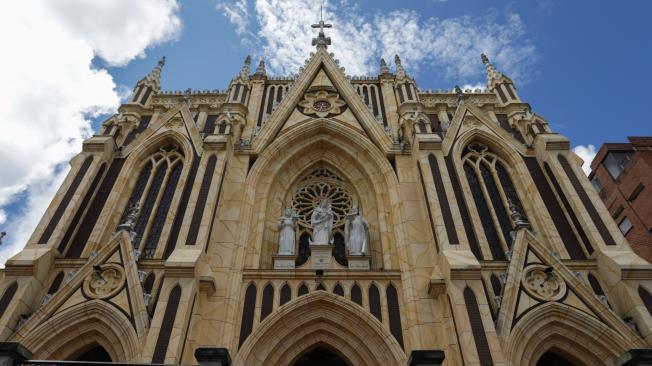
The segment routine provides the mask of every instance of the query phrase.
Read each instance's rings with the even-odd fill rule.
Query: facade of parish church
[[[293,77],[267,76],[264,62],[252,65],[249,57],[225,91],[162,91],[160,81],[164,60],[135,85],[132,97],[83,145],[83,149],[71,162],[71,170],[23,250],[7,261],[0,283],[0,355],[0,361],[12,358],[25,365],[41,360],[103,361],[135,363],[254,365],[633,365],[647,358],[652,340],[652,266],[634,253],[580,167],[582,161],[569,150],[569,139],[551,130],[546,119],[521,100],[513,82],[482,55],[488,78],[487,90],[421,91],[396,56],[391,70],[382,59],[376,76],[350,77],[329,49],[322,22],[314,51]]]

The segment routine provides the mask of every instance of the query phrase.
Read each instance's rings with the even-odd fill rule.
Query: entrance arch
[[[242,346],[233,362],[234,366],[275,365],[283,365],[292,366],[301,356],[321,347],[331,350],[337,350],[336,355],[349,365],[398,365],[406,363],[407,357],[392,335],[374,318],[362,308],[337,295],[322,291],[317,291],[301,297],[282,306],[261,323]]]
[[[624,334],[619,334],[604,323],[580,311],[565,305],[553,302],[549,302],[536,308],[528,313],[515,325],[506,341],[505,354],[513,365],[523,365],[536,366],[545,353],[552,352],[578,366],[585,365],[612,365],[618,357],[630,349],[640,347],[639,342],[626,339]]]

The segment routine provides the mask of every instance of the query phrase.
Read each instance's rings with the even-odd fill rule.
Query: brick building
[[[652,188],[652,137],[629,137],[629,143],[604,143],[591,164],[592,171],[589,177],[619,228],[637,254],[649,261],[652,261]]]

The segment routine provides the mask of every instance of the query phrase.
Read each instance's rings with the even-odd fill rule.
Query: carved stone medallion
[[[104,299],[112,297],[120,291],[125,283],[126,277],[124,270],[120,265],[113,263],[109,263],[107,264],[103,264],[86,278],[83,285],[85,294],[92,298],[99,299]]]
[[[324,118],[336,116],[344,112],[347,108],[346,103],[342,100],[337,92],[334,88],[325,86],[315,88],[311,88],[304,94],[304,98],[298,104],[298,110],[304,115],[317,118]]]
[[[523,272],[522,285],[527,293],[534,298],[543,301],[556,301],[563,297],[566,292],[566,283],[556,274],[552,268],[544,265],[534,264],[525,268]]]

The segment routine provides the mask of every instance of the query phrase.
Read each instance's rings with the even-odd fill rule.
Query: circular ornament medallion
[[[326,100],[318,100],[313,103],[313,109],[319,112],[323,112],[328,111],[332,107],[330,102]]]
[[[524,268],[522,279],[522,285],[527,293],[534,298],[543,301],[556,301],[563,297],[566,292],[566,283],[549,267],[539,264],[534,264]]]
[[[88,276],[86,278],[83,285],[84,291],[89,297],[97,299],[107,299],[117,294],[122,288],[125,282],[126,278],[124,270],[120,265],[113,263],[108,263],[100,266],[99,270],[92,273]]]

